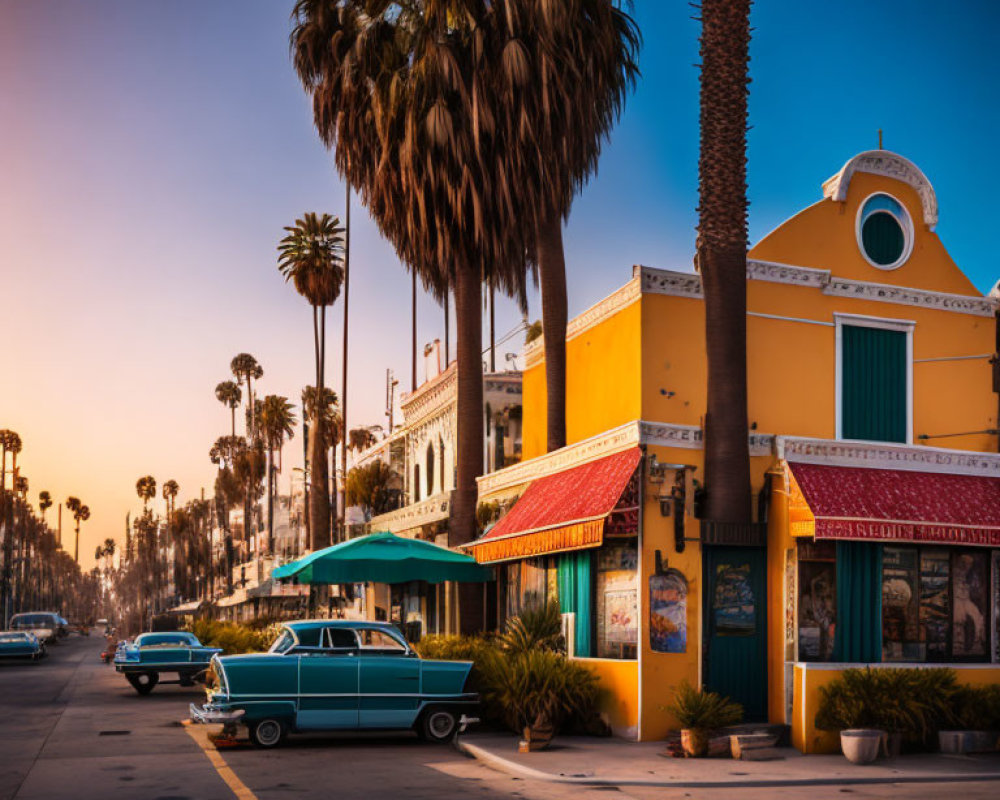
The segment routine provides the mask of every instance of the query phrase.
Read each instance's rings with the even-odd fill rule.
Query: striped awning
[[[480,563],[491,563],[600,546],[603,540],[605,522],[620,500],[641,459],[641,449],[635,447],[539,479],[533,482],[505,516],[478,540],[466,546]]]

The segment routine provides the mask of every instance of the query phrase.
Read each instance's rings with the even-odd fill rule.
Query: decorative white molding
[[[629,422],[598,435],[535,458],[477,478],[480,497],[493,494],[501,490],[525,484],[542,477],[593,461],[640,444],[698,450],[703,449],[703,431],[697,426],[642,421]],[[769,456],[774,452],[774,435],[752,432],[749,437],[750,455],[754,457]]]
[[[439,493],[426,499],[387,513],[373,517],[368,524],[368,529],[372,532],[388,531],[392,533],[397,533],[413,529],[423,525],[449,519],[452,491]]]
[[[830,270],[812,268],[754,259],[747,259],[747,279],[752,280],[759,280],[776,283],[810,287],[823,287],[829,282],[831,275]]]
[[[457,394],[457,362],[453,362],[447,369],[403,398],[400,405],[403,412],[405,426],[411,426],[423,419],[430,416],[443,407],[456,402]]]
[[[884,150],[871,150],[856,155],[843,166],[840,171],[823,183],[823,196],[841,203],[845,201],[850,183],[855,173],[862,172],[888,177],[906,183],[916,190],[922,205],[924,223],[933,231],[938,221],[938,209],[936,195],[930,182],[921,170],[909,160],[895,153]]]
[[[574,467],[638,445],[640,443],[638,422],[632,421],[590,438],[477,478],[480,497],[508,488],[528,483],[538,478]]]
[[[997,300],[991,298],[960,295],[832,277],[829,282],[822,290],[825,295],[921,307],[987,317],[992,317],[1000,305]]]
[[[568,322],[567,327],[566,340],[569,341],[640,299],[643,289],[634,269],[633,278],[621,287]],[[526,368],[533,366],[541,360],[544,354],[544,335],[525,345],[523,353]]]
[[[928,472],[942,472],[1000,478],[1000,454],[955,450],[925,446],[856,441],[841,441],[779,436],[774,440],[778,460],[821,465]]]
[[[642,444],[689,449],[704,449],[703,430],[697,426],[640,421],[640,438]],[[751,432],[749,436],[749,449],[751,457],[767,456],[773,454],[774,435]]]
[[[633,274],[641,277],[643,293],[698,298],[703,298],[701,278],[700,274],[665,270],[638,265],[633,268]]]

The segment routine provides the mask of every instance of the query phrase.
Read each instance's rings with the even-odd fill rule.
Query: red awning
[[[790,462],[791,471],[815,520],[816,539],[842,539],[949,543],[1000,547],[1000,478],[954,474],[818,465]]]
[[[604,520],[617,505],[641,458],[641,450],[635,447],[534,481],[504,517],[481,538],[469,546],[478,561],[486,563],[596,546],[603,542]]]

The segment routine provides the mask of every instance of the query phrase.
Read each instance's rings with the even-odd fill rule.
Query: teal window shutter
[[[841,438],[848,439],[905,443],[907,439],[908,401],[907,334],[902,331],[844,325],[841,332]]]
[[[588,658],[592,653],[592,630],[591,554],[590,550],[563,553],[558,559],[557,575],[560,611],[564,613],[575,613],[575,655]]]
[[[838,541],[836,548],[836,589],[837,617],[834,644],[834,662],[876,663],[881,661],[882,649],[882,544],[864,542]]]

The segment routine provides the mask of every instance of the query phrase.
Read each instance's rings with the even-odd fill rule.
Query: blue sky
[[[291,0],[0,0],[0,235],[4,239],[2,340],[20,346],[0,349],[0,426],[18,429],[27,444],[22,462],[35,490],[80,494],[95,509],[87,545],[121,530],[126,509],[139,505],[132,487],[141,473],[180,481],[182,501],[212,485],[208,448],[229,422],[212,393],[235,352],[250,351],[266,369],[260,391],[296,397],[312,376],[309,309],[276,272],[275,248],[283,227],[307,210],[343,213],[343,190],[313,129],[309,104],[290,67],[287,44]],[[997,149],[1000,4],[982,0],[961,3],[759,0],[753,9],[749,151],[752,242],[821,196],[820,184],[855,153],[876,147],[879,127],[887,147],[913,160],[930,177],[940,201],[939,235],[958,264],[984,292],[1000,277],[994,254],[994,184],[1000,165]],[[628,280],[633,263],[684,270],[691,267],[697,197],[697,24],[687,0],[637,0],[633,9],[645,37],[641,80],[601,160],[599,172],[576,201],[566,232],[570,311],[575,315]],[[350,424],[383,422],[384,370],[389,367],[409,383],[409,280],[363,211],[355,208],[353,235]],[[420,341],[443,336],[441,308],[422,297],[419,310]],[[333,314],[328,375],[339,377],[339,307]],[[511,303],[498,308],[498,333],[519,322]],[[297,438],[287,454],[302,452]]]

